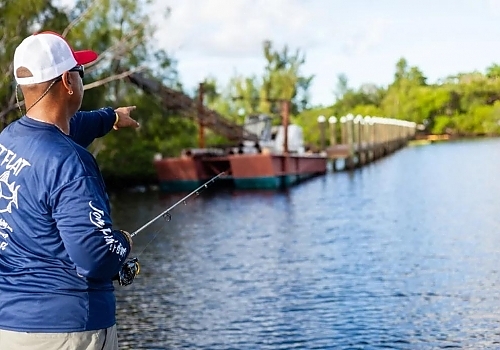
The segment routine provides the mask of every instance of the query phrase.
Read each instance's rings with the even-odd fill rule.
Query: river
[[[117,321],[121,349],[461,349],[500,348],[500,139],[483,139],[474,141],[459,141],[404,148],[389,156],[356,171],[332,173],[305,182],[286,191],[237,192],[213,186],[172,211],[172,220],[158,222],[135,238],[134,253],[140,254],[141,272],[132,286],[116,288],[118,306]],[[167,208],[182,196],[147,191],[118,193],[111,196],[115,226],[132,231]]]

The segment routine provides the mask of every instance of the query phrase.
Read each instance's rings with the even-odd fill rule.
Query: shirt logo
[[[10,180],[11,176],[17,177],[24,168],[31,166],[30,162],[23,158],[18,156],[15,152],[11,151],[1,144],[0,145],[0,167],[4,169],[4,171],[0,176],[0,213],[12,213],[13,209],[18,209],[18,191],[21,186]],[[0,218],[0,252],[5,250],[9,245],[8,241],[13,230],[9,223],[4,218]]]
[[[105,228],[106,223],[104,219],[104,211],[98,208],[93,205],[92,201],[89,201],[89,206],[91,209],[89,213],[89,219],[92,224],[97,227],[102,234],[106,245],[110,248],[108,249],[121,257],[125,257],[127,250],[118,240],[113,237],[112,230],[111,228]]]
[[[15,182],[9,183],[9,179],[10,173],[9,171],[5,171],[0,177],[0,213],[7,212],[12,214],[12,206],[18,207],[18,190],[20,185],[15,186]]]

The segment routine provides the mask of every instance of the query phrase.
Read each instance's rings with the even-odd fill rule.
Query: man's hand
[[[130,116],[131,111],[135,110],[137,106],[129,106],[125,107],[120,107],[114,110],[117,116],[117,119],[113,127],[116,131],[120,128],[129,127],[136,128],[140,126],[138,122],[132,118]]]
[[[124,230],[119,230],[126,239],[130,246],[130,252],[132,249],[133,245],[133,241],[131,236],[129,232]]]

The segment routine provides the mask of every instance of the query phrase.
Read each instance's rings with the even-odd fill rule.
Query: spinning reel
[[[140,265],[137,257],[135,257],[125,262],[117,276],[118,281],[121,286],[125,286],[129,285],[133,282],[135,278],[140,272]]]

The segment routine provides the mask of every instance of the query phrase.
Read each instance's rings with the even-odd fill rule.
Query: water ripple
[[[500,295],[498,286],[500,253],[500,215],[500,182],[496,181],[500,140],[485,140],[432,145],[420,148],[408,148],[356,172],[331,174],[305,183],[286,192],[252,192],[210,191],[172,212],[172,222],[157,224],[136,238],[135,249],[139,252],[159,229],[158,236],[141,255],[142,272],[133,285],[117,288],[119,341],[122,349],[481,349],[500,348]],[[138,227],[179,198],[175,195],[165,196],[154,193],[134,194],[117,194],[112,200],[115,221],[119,227]]]

